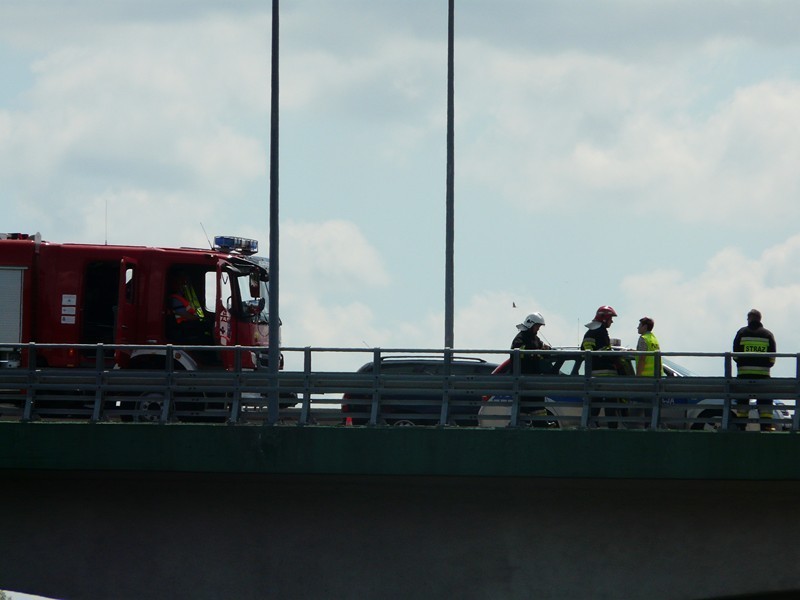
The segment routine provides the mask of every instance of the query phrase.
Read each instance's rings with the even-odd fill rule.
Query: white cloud
[[[778,221],[798,215],[797,193],[800,189],[800,173],[796,168],[800,154],[800,83],[788,80],[764,80],[741,86],[723,102],[709,106],[705,86],[685,63],[634,63],[614,58],[573,53],[542,55],[467,45],[468,63],[472,66],[460,88],[464,99],[457,104],[460,126],[472,133],[458,156],[463,178],[502,193],[515,208],[578,212],[600,201],[619,210],[658,215],[672,220],[729,224],[748,217],[754,202],[763,208],[761,219]],[[695,56],[701,76],[714,67],[719,49],[715,46]],[[741,51],[741,46],[732,44],[729,51]]]
[[[281,235],[282,244],[281,261],[291,265],[290,277],[323,292],[335,288],[351,289],[361,285],[374,286],[387,286],[390,281],[377,250],[353,223],[340,220],[319,223],[311,222],[302,223],[288,222],[282,226]]]
[[[800,347],[800,333],[795,325],[800,306],[800,284],[795,276],[800,262],[800,234],[768,248],[754,259],[733,248],[723,249],[713,256],[697,276],[687,278],[679,271],[658,271],[626,277],[622,285],[628,307],[635,306],[643,315],[648,314],[656,320],[656,333],[660,338],[662,350],[669,352],[701,352],[722,353],[731,351],[733,337],[737,330],[746,324],[746,314],[751,307],[762,311],[765,326],[775,334],[779,351],[791,353]],[[722,358],[714,359],[685,359],[699,372],[720,375],[723,368]],[[781,359],[776,368],[776,374],[794,375],[794,359]]]
[[[252,131],[240,127],[247,120],[266,119],[268,98],[265,78],[268,49],[260,31],[261,21],[232,23],[220,18],[180,26],[146,25],[122,25],[83,42],[55,49],[33,64],[34,84],[24,108],[0,112],[0,168],[8,190],[34,190],[40,201],[54,203],[66,188],[80,187],[90,196],[112,186],[198,192],[197,202],[209,202],[223,194],[236,193],[244,184],[266,175],[267,158],[262,129]],[[213,48],[213,52],[198,52],[198,48]]]

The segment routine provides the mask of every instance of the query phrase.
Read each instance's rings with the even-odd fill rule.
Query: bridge
[[[588,376],[396,376],[304,369],[271,376],[258,373],[128,373],[103,369],[3,369],[0,434],[4,560],[0,562],[0,587],[61,598],[220,597],[394,598],[459,596],[467,598],[712,598],[800,590],[794,506],[800,486],[796,401],[797,378],[777,378],[751,387],[730,377],[617,378],[613,383]],[[440,395],[430,426],[398,427],[384,425],[400,390],[427,405],[434,391]],[[761,418],[754,410],[743,420],[729,410],[739,399],[768,396],[786,400],[779,433],[758,433]],[[451,424],[450,411],[495,396],[507,414],[480,426]],[[712,399],[716,415],[685,411],[683,422],[667,410],[679,398]],[[591,406],[646,409],[642,416],[592,417]],[[343,413],[331,395],[367,396],[366,405],[356,413]],[[268,391],[282,391],[277,420],[270,420]],[[553,396],[577,411],[554,420]],[[131,401],[136,391],[150,402],[157,396],[158,411]],[[348,426],[349,414],[364,416],[364,426]]]

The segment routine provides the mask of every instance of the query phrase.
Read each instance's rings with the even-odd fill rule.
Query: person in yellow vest
[[[194,289],[187,275],[180,273],[175,279],[172,286],[173,290],[169,297],[169,303],[171,311],[174,316],[177,324],[196,321],[203,321],[205,318],[205,314]]]
[[[640,319],[637,330],[640,336],[637,343],[636,350],[639,352],[660,352],[660,347],[658,340],[652,331],[654,327],[654,320],[646,316]],[[654,377],[656,372],[655,369],[655,357],[652,353],[647,355],[637,355],[636,360],[636,375]],[[646,428],[650,425],[645,420],[648,410],[644,408],[629,409],[629,415],[638,419],[630,426],[633,428]]]
[[[639,320],[639,324],[637,330],[640,336],[637,345],[636,350],[640,352],[656,352],[660,351],[659,341],[653,333],[654,321],[652,318],[645,316]],[[655,376],[655,355],[637,355],[636,366],[636,372],[637,376]]]

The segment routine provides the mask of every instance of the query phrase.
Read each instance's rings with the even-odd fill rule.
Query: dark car
[[[411,355],[382,357],[379,363],[370,362],[362,366],[356,373],[380,378],[386,376],[396,383],[402,381],[403,391],[386,391],[380,394],[376,423],[397,426],[436,425],[440,422],[443,400],[443,392],[431,392],[432,387],[444,387],[446,367],[443,357]],[[479,388],[474,391],[468,388],[472,378],[489,376],[499,365],[474,357],[454,356],[448,367],[454,382],[458,382],[458,389],[448,395],[448,424],[472,426],[477,425],[477,417],[482,401],[482,394]],[[372,415],[373,395],[368,393],[345,393],[342,399],[342,411],[345,415],[345,422],[360,425],[369,423]]]

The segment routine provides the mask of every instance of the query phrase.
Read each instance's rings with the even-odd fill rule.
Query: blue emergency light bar
[[[215,236],[214,241],[214,248],[217,250],[250,255],[258,253],[258,240],[232,236]]]

